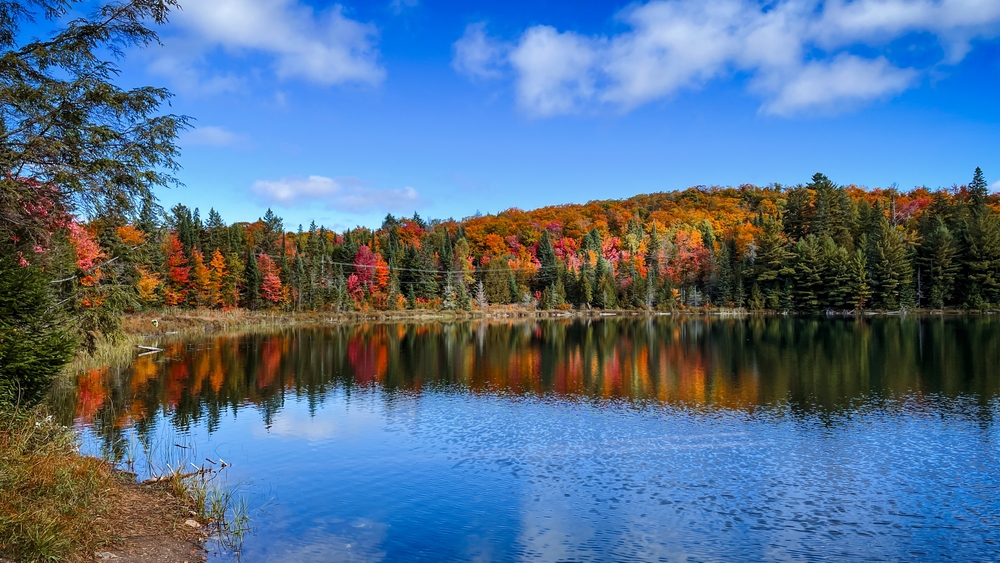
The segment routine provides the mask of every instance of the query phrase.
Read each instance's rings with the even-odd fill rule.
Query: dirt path
[[[127,486],[116,500],[116,508],[110,513],[105,515],[101,524],[111,526],[120,541],[102,551],[92,554],[91,561],[122,563],[193,563],[206,560],[204,546],[206,533],[203,525],[194,519],[191,510],[170,493],[166,485],[136,485]]]

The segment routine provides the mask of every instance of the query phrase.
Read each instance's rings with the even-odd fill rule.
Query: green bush
[[[72,358],[76,345],[69,321],[53,301],[50,281],[41,268],[34,266],[21,267],[9,253],[0,254],[0,404],[14,404],[29,405],[38,402],[46,393],[53,379],[64,365]]]

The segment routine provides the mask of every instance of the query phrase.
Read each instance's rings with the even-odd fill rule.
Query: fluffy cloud
[[[167,41],[168,54],[153,63],[151,70],[173,76],[180,73],[180,78],[191,83],[217,80],[213,78],[203,79],[197,74],[204,52],[218,48],[229,54],[252,52],[263,54],[272,59],[275,72],[281,78],[298,78],[321,84],[355,83],[377,85],[383,81],[386,72],[379,63],[376,45],[377,31],[373,26],[347,18],[340,5],[318,12],[299,0],[214,0],[186,3],[173,19],[183,35]]]
[[[480,29],[468,30],[455,46],[455,67],[472,76],[465,64],[458,63],[460,53],[485,52],[494,76],[507,66],[513,72],[518,104],[527,113],[539,116],[569,113],[606,103],[625,110],[705,84],[713,79],[743,72],[749,76],[752,90],[763,98],[762,112],[784,115],[815,111],[836,111],[897,94],[919,82],[920,70],[897,67],[877,51],[889,43],[913,33],[934,35],[947,52],[941,63],[956,63],[967,53],[974,38],[995,36],[1000,29],[1000,0],[779,0],[763,3],[753,0],[654,0],[625,9],[618,18],[631,29],[609,37],[589,37],[541,25],[528,28],[518,39],[506,44],[487,38]],[[864,58],[851,51],[860,46],[875,54]]]
[[[374,210],[379,211],[408,211],[422,202],[418,193],[412,186],[399,189],[379,189],[371,187],[355,177],[344,177],[332,178],[314,175],[306,177],[287,177],[276,180],[260,180],[254,183],[251,190],[266,203],[286,207],[314,203],[324,204],[326,208],[344,212],[357,213]]]
[[[517,97],[520,104],[535,113],[546,115],[571,112],[594,94],[595,88],[592,68],[597,56],[596,49],[587,38],[571,33],[560,33],[549,26],[537,26],[527,30],[510,56],[510,63],[520,76],[517,85]]]
[[[467,25],[462,37],[453,44],[453,52],[452,67],[458,72],[474,79],[492,79],[501,77],[502,73],[500,69],[506,55],[506,48],[503,43],[486,35],[484,21]]]
[[[764,106],[766,112],[781,115],[789,115],[813,108],[826,108],[835,111],[843,107],[849,107],[901,92],[915,82],[919,73],[911,69],[899,69],[894,67],[883,57],[871,60],[848,55],[840,55],[829,63],[813,62],[806,65],[789,79],[781,83],[776,96]]]
[[[181,145],[223,147],[241,144],[247,141],[245,136],[231,132],[224,128],[215,126],[204,126],[185,132],[180,138]]]

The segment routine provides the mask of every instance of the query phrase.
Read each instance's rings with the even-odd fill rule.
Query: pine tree
[[[794,284],[795,303],[797,310],[813,313],[819,312],[821,306],[820,296],[826,281],[826,270],[820,240],[816,235],[810,234],[799,240],[795,247],[796,259],[795,263]]]
[[[209,217],[205,224],[205,228],[207,231],[207,243],[205,246],[205,253],[213,255],[215,250],[220,250],[224,255],[230,252],[226,227],[219,213],[212,207],[209,212]]]
[[[553,247],[551,243],[549,232],[545,230],[539,243],[537,251],[537,257],[541,265],[536,276],[536,282],[540,288],[551,285],[555,280],[557,273],[557,258]]]
[[[870,303],[872,295],[867,260],[865,252],[859,247],[851,258],[849,270],[849,291],[847,291],[848,298],[846,302],[853,310],[858,311],[865,309]]]
[[[981,168],[977,167],[974,172],[974,176],[972,181],[968,187],[971,198],[971,202],[974,210],[982,210],[985,206],[989,193],[988,186]]]
[[[991,304],[1000,303],[1000,217],[987,207],[974,211],[969,221],[967,241],[967,253],[966,264],[969,289],[967,300],[968,305],[975,308],[982,308]]]
[[[907,252],[906,241],[902,233],[891,225],[883,215],[878,230],[869,241],[869,265],[876,307],[888,310],[895,310],[908,304],[904,301],[907,286],[912,283],[912,267]]]
[[[812,220],[812,203],[809,193],[806,188],[802,187],[790,189],[787,194],[786,201],[786,207],[783,219],[784,231],[792,240],[797,240],[805,236],[809,230],[809,225]]]
[[[759,238],[751,276],[765,300],[765,308],[775,310],[781,308],[780,299],[785,283],[795,272],[793,261],[795,254],[789,249],[787,241],[782,233],[782,228],[778,221],[770,220],[763,223],[762,232]]]
[[[496,304],[508,304],[516,299],[516,284],[514,287],[515,292],[512,296],[510,281],[512,278],[512,272],[506,260],[499,258],[495,258],[488,263],[485,267],[484,285],[485,289],[485,294],[489,302]]]
[[[843,247],[838,245],[831,236],[826,236],[823,241],[821,251],[825,267],[825,282],[819,291],[822,308],[841,309],[848,304],[851,288],[851,262],[850,253]]]
[[[34,404],[44,397],[51,381],[58,375],[64,364],[72,358],[76,343],[67,317],[54,303],[51,280],[39,266],[23,266],[10,257],[0,255],[0,404],[25,406]]]
[[[261,308],[261,286],[263,281],[256,254],[250,253],[246,261],[245,274],[245,282],[244,307],[253,310]]]
[[[940,216],[928,220],[929,227],[924,235],[918,260],[928,296],[928,302],[931,307],[941,309],[952,302],[956,278],[959,270],[958,247],[955,238]]]

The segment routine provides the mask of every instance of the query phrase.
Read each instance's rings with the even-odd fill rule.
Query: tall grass
[[[57,424],[44,409],[32,410],[6,409],[0,412],[0,555],[17,561],[58,560],[82,551],[92,551],[112,541],[111,532],[94,523],[111,509],[117,492],[124,484],[108,464],[98,459],[79,455],[74,433],[69,429]]]

